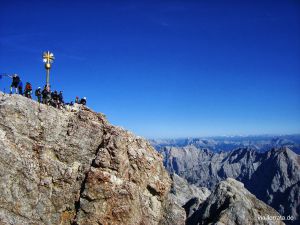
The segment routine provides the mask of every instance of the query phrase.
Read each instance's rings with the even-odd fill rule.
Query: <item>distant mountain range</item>
[[[163,147],[169,146],[178,147],[183,147],[191,145],[201,149],[205,148],[213,152],[230,151],[240,148],[247,147],[259,151],[264,152],[269,150],[273,148],[286,147],[292,150],[298,154],[300,154],[300,133],[295,135],[273,135],[241,136],[221,136],[201,138],[190,138],[168,139],[149,139],[150,143],[158,150]]]
[[[241,148],[227,152],[215,152],[211,151],[206,148],[197,148],[194,143],[184,147],[161,147],[159,150],[164,157],[164,165],[170,174],[175,173],[184,178],[190,183],[200,187],[205,187],[212,191],[219,182],[229,178],[233,178],[243,183],[247,189],[259,199],[276,209],[281,215],[288,216],[292,216],[297,219],[293,223],[285,222],[291,224],[296,224],[299,222],[300,202],[300,156],[286,147],[283,147],[262,152],[256,150],[248,147]],[[271,143],[283,143],[278,140]]]

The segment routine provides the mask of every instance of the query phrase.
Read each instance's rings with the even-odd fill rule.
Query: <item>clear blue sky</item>
[[[300,133],[300,2],[296,0],[268,1],[213,1],[144,1],[140,0],[134,1],[60,1],[56,0],[32,1],[0,0],[0,73],[19,73],[23,81],[31,81],[34,87],[45,84],[45,72],[42,61],[42,51],[51,50],[56,56],[51,73],[51,81],[53,89],[64,90],[66,100],[71,100],[77,95],[87,97],[89,106],[96,111],[103,112],[113,124],[121,126],[145,137],[175,137],[244,134],[277,134]],[[0,84],[1,91],[9,86],[8,79],[1,79]]]

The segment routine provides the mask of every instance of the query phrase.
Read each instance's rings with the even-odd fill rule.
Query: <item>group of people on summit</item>
[[[52,92],[49,85],[45,85],[43,89],[43,91],[39,86],[35,91],[35,96],[37,97],[37,101],[44,104],[53,106],[53,107],[61,109],[65,104],[68,105],[73,105],[74,103],[73,102],[67,103],[64,102],[63,96],[63,92],[61,91],[58,93],[56,90]],[[32,98],[32,88],[31,84],[27,81],[23,92],[23,84],[20,78],[17,74],[11,75],[13,76],[7,75],[12,78],[12,82],[10,88],[10,94],[14,93],[13,92],[13,88],[15,89],[15,93],[18,94],[23,95],[28,98]],[[75,103],[79,104],[86,105],[86,96],[81,99],[77,96],[75,100]]]
[[[51,92],[49,86],[45,85],[44,89],[42,91],[41,87],[37,87],[39,88],[35,90],[35,96],[36,96],[39,103],[48,104],[46,105],[51,105],[57,108],[61,108],[64,104],[63,94],[61,90],[59,93],[59,95],[57,91]]]

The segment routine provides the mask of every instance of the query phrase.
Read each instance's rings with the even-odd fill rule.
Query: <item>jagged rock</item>
[[[176,173],[186,179],[190,184],[194,184],[200,187],[205,187],[212,189],[221,181],[229,177],[234,178],[244,183],[246,188],[258,198],[271,206],[284,216],[293,216],[294,221],[286,221],[286,223],[293,224],[299,223],[300,201],[300,156],[285,147],[268,151],[263,153],[258,152],[252,149],[245,148],[239,149],[230,152],[226,152],[215,153],[205,149],[197,149],[194,145],[181,148],[175,147],[165,147],[162,152],[164,156],[164,163],[170,174]]]
[[[203,187],[197,187],[188,183],[185,179],[180,177],[176,174],[172,174],[171,176],[172,182],[171,190],[170,195],[169,193],[171,199],[173,199],[176,204],[184,208],[187,217],[191,216],[198,207],[210,194],[211,193],[207,188]]]
[[[213,192],[207,199],[198,209],[187,221],[187,225],[201,225],[212,224],[225,225],[229,224],[233,225],[235,224],[240,225],[244,224],[255,225],[268,224],[277,225],[284,224],[280,219],[279,220],[280,216],[275,210],[256,198],[255,196],[245,189],[243,184],[231,178],[229,178],[218,184]],[[274,219],[278,217],[278,220]],[[267,219],[269,218],[274,218],[273,219]]]
[[[166,202],[165,200],[165,208],[167,209],[165,212],[163,219],[159,224],[162,225],[175,225],[173,224],[181,225],[185,225],[186,223],[186,213],[184,208],[177,204],[173,197],[169,193],[167,200]]]
[[[204,187],[197,187],[194,185],[188,184],[188,182],[183,178],[174,173],[174,174],[170,175],[173,182],[171,188],[171,195],[175,197],[174,198],[177,204],[181,206],[185,205],[190,199],[197,197],[201,203],[202,202],[210,195],[211,192],[206,188]]]
[[[162,164],[162,157],[151,147],[149,143],[120,128],[110,125],[102,114],[96,113],[83,106],[76,109],[60,110],[44,105],[18,95],[7,96],[0,93],[0,224],[24,225],[29,224],[35,225],[72,224],[84,225],[95,224],[158,224],[173,220],[166,217],[167,212],[172,212],[173,204],[167,204],[171,181]]]

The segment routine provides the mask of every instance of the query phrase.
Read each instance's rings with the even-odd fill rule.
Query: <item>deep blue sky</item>
[[[95,110],[104,113],[112,123],[133,131],[138,135],[149,137],[174,137],[268,133],[277,134],[300,133],[300,2],[296,0],[268,1],[147,1],[58,1],[53,0],[33,1],[0,0],[0,73],[19,73],[23,81],[30,81],[35,86],[42,86],[45,81],[45,72],[42,61],[42,51],[51,50],[56,57],[51,73],[51,81],[53,89],[64,90],[66,100],[72,100],[76,95],[88,97],[88,105]],[[1,91],[9,86],[8,79],[1,79],[0,84]]]

